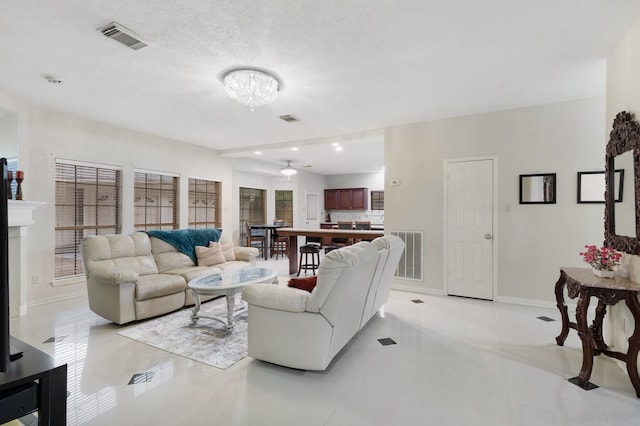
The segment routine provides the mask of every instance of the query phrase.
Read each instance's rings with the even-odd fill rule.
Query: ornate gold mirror
[[[639,194],[640,184],[640,125],[634,118],[633,114],[623,111],[616,115],[606,149],[605,166],[605,237],[604,244],[617,250],[632,254],[640,254],[640,213],[639,204],[640,198]],[[633,171],[633,193],[631,197],[627,197],[623,202],[615,203],[615,190],[614,186],[616,169],[627,169]]]

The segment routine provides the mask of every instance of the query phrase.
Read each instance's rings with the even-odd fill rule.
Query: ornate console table
[[[556,283],[555,288],[556,301],[562,320],[562,329],[560,335],[556,336],[556,341],[559,346],[563,345],[568,335],[570,328],[577,330],[582,343],[583,357],[582,366],[578,376],[568,380],[584,389],[592,389],[598,387],[589,382],[592,371],[594,356],[602,354],[625,362],[628,374],[638,397],[640,397],[640,378],[638,374],[637,360],[640,347],[640,303],[637,296],[640,291],[640,284],[624,278],[597,278],[589,268],[561,268],[560,277]],[[634,318],[634,331],[628,340],[629,344],[627,353],[610,351],[604,341],[602,333],[602,325],[606,312],[606,307],[617,304],[621,299],[625,301]],[[578,298],[576,312],[576,323],[570,322],[564,297],[564,289],[566,285],[569,298]],[[587,326],[587,312],[591,297],[596,297],[598,301],[595,318],[591,326]]]

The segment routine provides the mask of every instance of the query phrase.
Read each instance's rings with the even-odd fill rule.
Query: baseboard
[[[43,298],[34,300],[28,302],[28,308],[46,305],[54,303],[62,302],[82,297],[86,299],[87,295],[86,291],[81,291],[79,292],[67,293],[63,295],[59,296]]]
[[[392,286],[392,290],[402,291],[423,294],[427,294],[443,296],[446,295],[442,289],[436,289],[420,287],[413,287],[413,286],[393,284]]]
[[[513,304],[534,307],[549,309],[557,309],[555,301],[547,301],[531,299],[502,296],[498,296],[493,300],[496,302]],[[393,284],[392,290],[403,291],[424,294],[428,294],[442,296],[446,296],[446,293],[442,289],[420,288],[410,286]],[[572,302],[566,302],[568,308],[574,310],[576,307],[576,303]]]
[[[556,308],[556,302],[538,300],[532,299],[518,298],[502,296],[498,296],[495,300],[497,302],[513,304],[544,308]]]

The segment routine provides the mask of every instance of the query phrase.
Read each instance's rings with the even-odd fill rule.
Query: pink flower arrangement
[[[597,270],[613,270],[614,267],[619,264],[622,254],[611,248],[603,246],[598,248],[594,245],[585,245],[586,251],[578,253],[583,257],[583,260]]]

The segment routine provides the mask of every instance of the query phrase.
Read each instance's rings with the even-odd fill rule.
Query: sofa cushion
[[[315,288],[317,281],[317,276],[310,276],[312,277],[296,278],[291,278],[288,282],[288,286],[291,287],[303,290],[310,292]]]
[[[161,273],[178,268],[195,266],[194,262],[190,258],[190,257],[182,253],[170,244],[158,238],[150,237],[152,253],[157,265],[158,271]]]
[[[181,268],[176,269],[165,272],[167,273],[165,274],[178,275],[185,279],[187,283],[191,280],[204,275],[218,274],[224,271],[219,267],[220,265],[215,266],[197,266]]]
[[[186,281],[181,275],[161,274],[154,274],[152,275],[148,275],[140,276],[136,286],[136,292],[135,296],[136,300],[144,300],[162,296],[170,295],[175,293],[182,292],[186,289]]]
[[[236,259],[233,243],[223,234],[219,242],[220,242],[225,260],[228,261],[235,261]]]
[[[283,286],[270,284],[261,284],[250,284],[245,287],[242,293],[242,298],[251,305],[288,312],[304,312],[310,295],[308,292]]]
[[[197,259],[198,266],[213,266],[225,262],[225,257],[223,253],[221,244],[211,241],[208,247],[195,246],[195,250]]]
[[[148,235],[141,233],[135,233],[131,235],[125,235],[121,234],[104,236],[95,235],[86,237],[83,241],[82,246],[83,257],[89,276],[92,271],[112,269],[129,270],[139,275],[154,274],[159,272],[151,252],[151,246]]]

